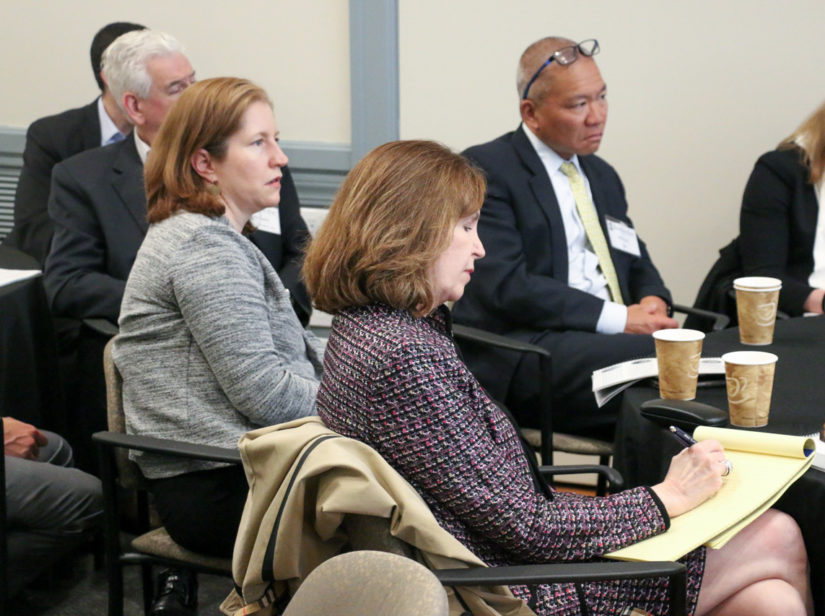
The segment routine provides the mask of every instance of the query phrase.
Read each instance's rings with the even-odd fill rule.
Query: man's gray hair
[[[148,97],[151,89],[152,81],[147,71],[147,64],[152,58],[166,56],[184,52],[183,47],[176,39],[167,33],[148,29],[125,33],[116,39],[103,53],[101,67],[108,86],[118,105],[123,111],[123,95],[127,92],[131,92],[143,99]]]
[[[555,50],[568,45],[575,45],[575,42],[564,37],[550,36],[535,41],[525,49],[520,58],[517,70],[516,82],[519,100],[521,99],[527,84],[537,70],[550,56]],[[540,102],[547,93],[546,88],[541,88],[536,81],[531,88],[531,94],[529,98]]]

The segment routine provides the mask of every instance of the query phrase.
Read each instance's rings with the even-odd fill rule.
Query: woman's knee
[[[774,509],[769,509],[753,523],[759,525],[757,536],[759,541],[763,546],[766,553],[782,559],[784,563],[790,566],[807,568],[807,555],[801,531],[795,520],[790,516]]]

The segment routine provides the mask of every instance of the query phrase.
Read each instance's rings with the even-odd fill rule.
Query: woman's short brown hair
[[[334,314],[345,308],[378,302],[409,311],[418,317],[431,308],[434,300],[429,276],[431,267],[449,245],[457,221],[480,210],[484,198],[485,182],[482,172],[466,159],[441,145],[430,141],[398,141],[382,145],[365,156],[350,172],[342,184],[316,237],[311,243],[305,259],[303,275],[315,307]]]
[[[207,183],[194,169],[191,162],[192,155],[203,148],[216,160],[222,160],[226,153],[228,138],[240,128],[243,116],[251,104],[260,101],[273,106],[265,91],[248,80],[229,77],[223,77],[200,81],[185,90],[169,112],[153,142],[144,171],[149,223],[159,222],[181,209],[218,218],[225,212],[220,197],[207,191]]]

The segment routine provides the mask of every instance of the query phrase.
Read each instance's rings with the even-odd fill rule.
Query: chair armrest
[[[485,568],[481,567],[464,569],[432,570],[441,583],[446,586],[477,586],[523,584],[529,585],[567,583],[579,583],[623,579],[643,579],[667,577],[670,581],[668,591],[670,602],[668,613],[673,616],[683,616],[686,612],[686,569],[682,563],[669,561],[635,562],[616,561],[612,562],[567,563],[506,566]]]
[[[550,352],[546,349],[530,343],[524,342],[508,337],[463,325],[453,324],[453,333],[454,337],[461,339],[510,350],[521,352],[535,353],[541,356],[550,357]]]
[[[674,425],[689,431],[700,425],[716,427],[723,427],[728,425],[729,416],[727,412],[712,406],[694,401],[678,400],[670,400],[658,398],[641,403],[640,411],[642,416],[665,428]]]
[[[633,562],[623,561],[601,562],[541,564],[467,568],[461,569],[433,570],[433,572],[444,585],[472,585],[551,584],[555,583],[601,581],[618,579],[668,577],[685,574],[685,566],[681,563],[673,561]]]
[[[780,310],[777,310],[776,318],[782,320],[792,318],[788,314]],[[735,289],[729,288],[727,292],[728,297],[735,302],[736,298],[736,294]]]
[[[593,465],[587,464],[584,465],[544,466],[539,467],[539,472],[541,476],[549,482],[554,476],[559,475],[594,473],[604,477],[611,487],[611,492],[617,492],[622,490],[624,486],[624,481],[622,475],[615,469],[611,467],[603,465]]]
[[[455,338],[476,343],[524,353],[532,353],[538,355],[540,379],[540,387],[539,398],[541,442],[540,453],[543,460],[551,464],[553,460],[552,395],[551,389],[552,377],[551,355],[549,350],[536,345],[460,324],[453,324],[452,331]]]
[[[92,331],[105,337],[110,338],[116,335],[119,331],[118,326],[107,319],[103,318],[87,318],[82,321],[83,325]]]
[[[712,330],[715,331],[721,330],[727,327],[730,322],[730,318],[724,314],[679,304],[672,304],[673,311],[705,318],[713,321]]]
[[[239,450],[212,446],[144,436],[105,431],[93,433],[92,438],[95,442],[112,447],[123,448],[185,458],[197,459],[238,464],[242,462]]]

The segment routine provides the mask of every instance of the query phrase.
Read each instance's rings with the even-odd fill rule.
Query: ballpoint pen
[[[677,438],[684,447],[688,448],[697,443],[698,442],[687,433],[676,426],[671,425],[669,428],[670,432]],[[725,471],[722,475],[724,477],[728,476],[731,472],[733,468],[732,463],[728,460],[724,459]]]

